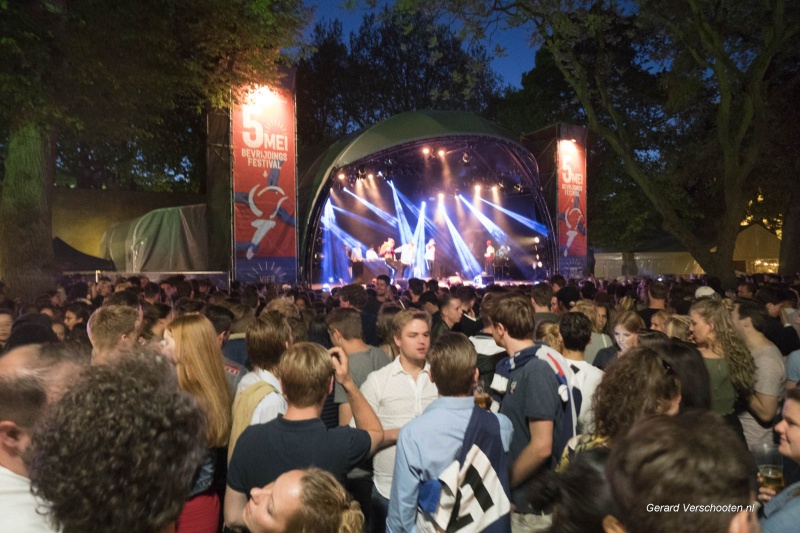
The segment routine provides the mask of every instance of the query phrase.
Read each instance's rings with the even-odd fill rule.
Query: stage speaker
[[[482,275],[481,277],[481,281],[482,285],[487,286],[491,284],[494,284],[495,278],[494,276]]]

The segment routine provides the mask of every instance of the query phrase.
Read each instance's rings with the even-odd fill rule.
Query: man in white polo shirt
[[[370,374],[360,390],[380,420],[384,430],[384,440],[381,448],[374,457],[372,526],[371,531],[384,532],[394,468],[397,438],[401,427],[422,413],[438,396],[438,388],[430,381],[427,355],[430,344],[430,317],[427,312],[409,308],[397,314],[393,321],[394,342],[399,346],[400,354],[392,363]]]

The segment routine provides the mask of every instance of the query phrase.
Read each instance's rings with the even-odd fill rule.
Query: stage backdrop
[[[557,208],[558,258],[559,272],[566,277],[581,277],[587,274],[586,166],[586,146],[587,130],[581,126],[561,125],[558,146],[558,175]]]
[[[296,143],[295,104],[292,72],[281,87],[264,87],[252,93],[244,104],[235,106],[232,115],[233,193],[233,227],[235,254],[235,278],[243,282],[261,282],[296,283],[297,263],[296,206]]]

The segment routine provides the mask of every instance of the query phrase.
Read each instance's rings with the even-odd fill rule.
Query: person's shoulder
[[[375,387],[387,379],[392,375],[393,371],[393,362],[391,362],[386,365],[374,371],[370,372],[363,384],[362,387]]]
[[[513,425],[510,419],[505,415],[501,413],[493,413],[496,417],[500,425],[501,431],[513,431]]]
[[[601,378],[604,374],[603,370],[596,367],[590,363],[586,361],[572,361],[571,364],[578,368],[579,372],[584,372],[590,376],[596,376]]]
[[[769,342],[759,350],[759,356],[766,358],[771,359],[775,361],[783,362],[783,356],[779,348],[773,342]]]
[[[387,356],[386,352],[382,348],[374,346],[370,346],[368,353],[374,370],[378,370],[390,364],[391,360]]]
[[[370,439],[369,433],[365,430],[349,426],[337,426],[332,428],[326,428],[327,434],[327,438],[326,440],[334,446],[340,445],[347,449],[353,442],[365,441],[369,443]]]
[[[274,419],[269,422],[249,425],[241,434],[237,442],[237,448],[240,446],[246,446],[249,442],[259,446],[268,436],[279,430],[278,427],[278,419]]]

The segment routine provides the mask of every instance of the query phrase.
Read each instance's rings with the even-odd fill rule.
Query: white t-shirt
[[[277,418],[279,414],[285,414],[287,409],[288,405],[283,395],[279,380],[269,371],[261,369],[255,369],[244,376],[238,384],[236,392],[237,395],[246,389],[250,386],[262,381],[274,386],[278,393],[270,393],[260,402],[254,411],[250,425],[266,423],[271,421]]]
[[[384,431],[401,427],[421,414],[438,396],[438,389],[429,379],[429,366],[426,362],[424,369],[419,374],[416,381],[402,368],[400,356],[388,365],[371,373],[361,388],[362,393],[381,422]],[[378,452],[373,458],[373,481],[379,493],[386,498],[390,498],[393,469],[395,462],[396,446],[392,445]]]
[[[52,533],[58,530],[49,525],[47,518],[36,512],[39,504],[30,491],[30,480],[14,473],[4,467],[0,467],[0,531],[5,532],[36,533]]]
[[[771,342],[764,346],[751,350],[756,366],[756,380],[754,388],[755,392],[779,398],[778,410],[780,410],[780,402],[785,395],[786,375],[786,370],[781,351]],[[765,426],[760,423],[749,412],[745,411],[739,417],[748,447],[761,443],[774,444],[773,432],[774,424]]]
[[[592,433],[594,430],[594,414],[591,408],[593,396],[597,387],[603,378],[604,372],[596,367],[585,361],[578,361],[569,359],[568,361],[574,372],[574,386],[580,390],[582,399],[576,430],[576,434],[587,433]]]

